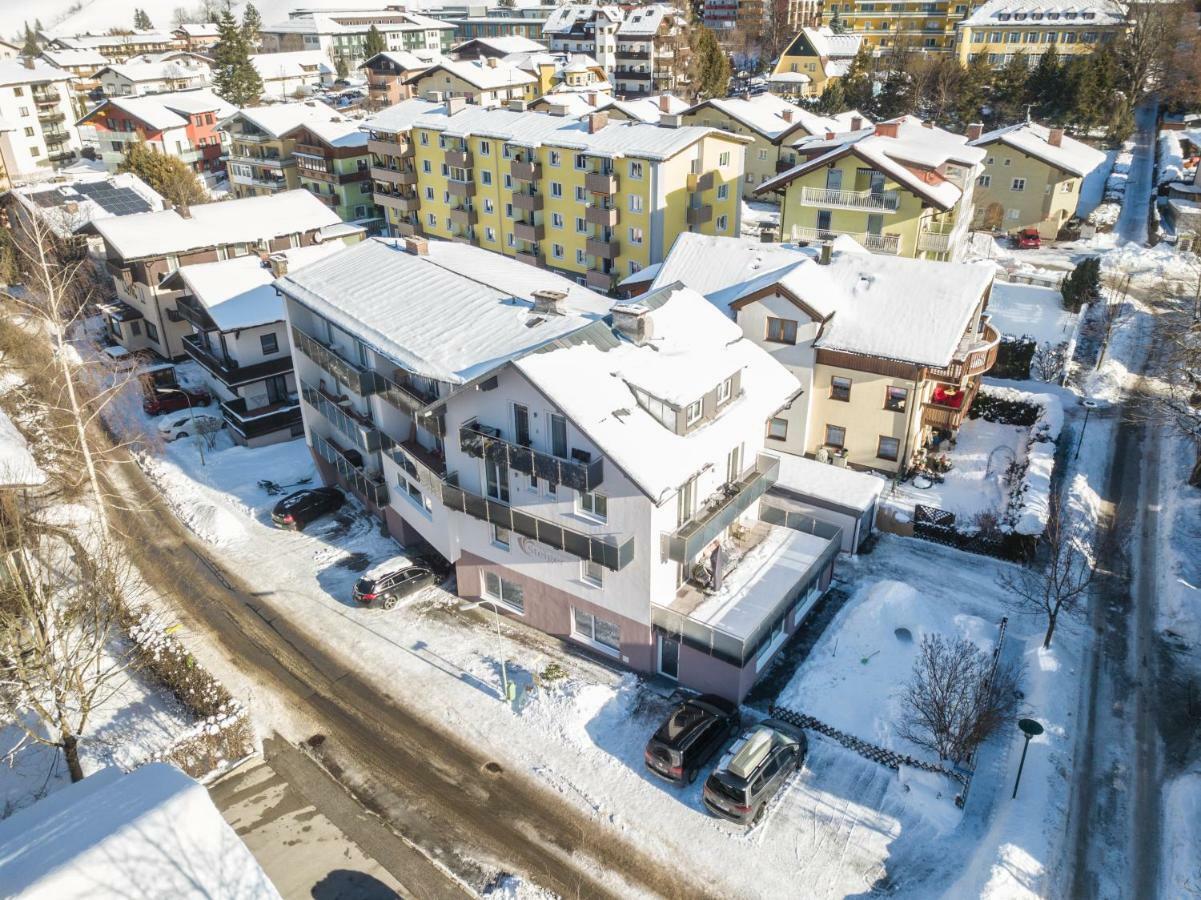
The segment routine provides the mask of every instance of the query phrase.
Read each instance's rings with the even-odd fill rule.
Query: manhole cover
[[[503,769],[501,765],[494,761],[489,761],[483,765],[483,770],[490,774],[497,775],[502,773]]]
[[[911,632],[908,628],[902,627],[897,627],[894,632],[895,637],[902,643],[913,643],[913,637]]]

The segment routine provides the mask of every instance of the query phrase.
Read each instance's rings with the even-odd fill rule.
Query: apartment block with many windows
[[[669,92],[690,96],[689,64],[690,58],[690,28],[686,14],[673,7],[662,4],[633,7],[617,30],[617,49],[613,77],[616,94],[633,97]]]
[[[298,129],[307,124],[327,123],[336,124],[345,121],[343,116],[325,104],[313,100],[244,108],[223,119],[218,126],[225,135],[228,148],[226,162],[231,190],[236,197],[263,196],[300,187],[300,180],[295,152]]]
[[[382,219],[374,203],[367,133],[361,131],[357,121],[345,120],[331,122],[311,121],[294,129],[283,136],[285,140],[295,140],[293,150],[300,185],[337,212],[343,220],[362,225],[374,233],[382,226]]]
[[[821,7],[822,25],[834,31],[839,30],[861,36],[864,46],[873,51],[904,47],[931,53],[953,52],[956,47],[956,27],[975,4],[972,0],[938,0],[922,2],[899,2],[895,0],[839,0]]]
[[[548,44],[551,51],[570,54],[582,53],[596,60],[612,78],[616,64],[617,48],[617,33],[624,16],[619,6],[613,5],[569,3],[557,7],[547,20],[542,32],[542,40]]]
[[[744,139],[709,128],[679,125],[678,117],[665,117],[665,124],[608,121],[604,113],[594,113],[581,120],[517,108],[486,110],[454,100],[439,104],[412,99],[369,119],[378,203],[385,208],[392,234],[416,233],[474,244],[563,274],[597,290],[609,291],[617,280],[661,260],[678,234],[688,231],[733,235],[739,231]]]
[[[0,61],[0,119],[6,127],[0,134],[0,171],[10,180],[17,180],[58,167],[75,159],[82,145],[76,128],[71,85],[72,77],[68,72],[32,59]]]
[[[455,565],[459,594],[637,671],[659,672],[690,687],[741,698],[828,584],[839,545],[837,529],[796,530],[761,521],[758,502],[777,475],[779,460],[764,451],[763,425],[797,391],[797,381],[703,297],[677,283],[619,307],[563,277],[466,245],[410,237],[402,241],[372,239],[279,280],[293,334],[307,440],[324,479],[353,491],[406,547],[430,547]]]
[[[1131,27],[1126,7],[1115,0],[1084,0],[1070,3],[1052,2],[1033,4],[1019,0],[989,0],[958,23],[955,48],[961,62],[965,65],[975,58],[983,57],[993,66],[1002,67],[1021,53],[1032,68],[1052,46],[1060,56],[1089,53],[1116,40]]]

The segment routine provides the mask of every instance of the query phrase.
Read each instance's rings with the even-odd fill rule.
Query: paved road
[[[1154,98],[1150,98],[1136,109],[1135,115],[1136,127],[1134,157],[1129,174],[1125,197],[1129,201],[1133,198],[1145,198],[1140,202],[1124,202],[1115,229],[1121,242],[1147,243],[1148,235],[1149,202],[1153,186],[1156,127],[1158,104]]]
[[[469,745],[408,709],[381,685],[362,680],[290,622],[288,614],[219,565],[179,523],[132,460],[111,463],[104,473],[107,493],[122,500],[111,508],[114,524],[124,535],[132,558],[151,587],[172,600],[185,626],[211,633],[220,651],[254,682],[292,710],[301,711],[315,723],[314,745],[323,765],[367,807],[379,813],[412,844],[451,867],[459,877],[477,887],[500,865],[532,876],[538,884],[564,897],[610,897],[640,895],[699,898],[707,896],[705,886],[690,883],[686,874],[674,871],[521,774],[508,772],[488,757],[488,748]],[[406,872],[401,881],[434,897],[446,886],[443,872],[432,865]],[[596,871],[625,879],[626,889],[613,890],[595,876]],[[492,869],[470,871],[470,860],[491,860]]]

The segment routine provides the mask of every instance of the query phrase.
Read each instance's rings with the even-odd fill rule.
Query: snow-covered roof
[[[454,384],[469,381],[522,354],[601,319],[611,305],[608,300],[562,276],[477,247],[454,242],[428,241],[428,255],[410,253],[403,242],[375,237],[278,280],[279,289],[416,374]],[[534,292],[541,290],[565,292],[564,314],[539,316],[532,314]]]
[[[212,111],[219,119],[235,112],[236,108],[208,89],[193,90],[129,97],[111,97],[84,116],[80,123],[108,115],[106,108],[116,108],[137,119],[158,131],[187,126],[187,116]]]
[[[548,17],[543,29],[543,35],[554,36],[563,35],[582,30],[584,24],[592,21],[597,17],[607,18],[610,22],[617,23],[622,22],[622,13],[619,7],[612,5],[578,4],[568,3],[556,7]]]
[[[376,59],[386,59],[390,61],[402,72],[406,72],[425,69],[434,64],[441,61],[442,57],[440,51],[421,49],[414,50],[384,51],[364,61],[360,68],[366,67]]]
[[[819,56],[825,58],[851,60],[857,55],[863,40],[862,36],[850,32],[842,33],[837,33],[828,27],[824,26],[817,28],[806,27],[801,30]]]
[[[388,107],[364,120],[360,125],[364,130],[395,134],[407,131],[412,128],[414,123],[427,113],[442,108],[443,104],[418,98],[413,98]]]
[[[379,8],[316,9],[295,11],[285,20],[262,26],[260,32],[322,35],[359,34],[367,32],[373,23],[384,34],[399,32],[454,29],[454,24],[393,7],[386,10]]]
[[[103,47],[116,47],[139,46],[149,44],[172,44],[176,41],[172,34],[161,32],[135,30],[125,34],[105,34],[53,35],[51,39],[64,47],[76,49],[91,49]]]
[[[174,209],[100,220],[92,224],[96,231],[127,261],[237,243],[253,242],[277,236],[324,228],[343,224],[337,214],[307,190],[297,189],[270,195],[242,198],[192,206],[187,219]]]
[[[97,51],[89,49],[46,49],[41,54],[44,59],[52,65],[60,68],[92,66],[98,68],[108,65],[109,61],[105,56]]]
[[[841,468],[793,454],[781,454],[778,479],[772,490],[781,490],[862,511],[869,509],[888,485],[886,480],[876,475],[847,468]]]
[[[163,61],[159,62],[129,62],[109,65],[95,74],[99,77],[105,72],[112,72],[120,77],[135,83],[142,83],[184,78],[207,78],[208,70],[202,67],[184,65],[177,61]]]
[[[533,84],[537,81],[536,77],[523,69],[505,62],[493,60],[494,66],[483,60],[454,60],[444,59],[412,78],[411,81],[420,81],[434,77],[440,72],[445,72],[462,80],[481,90],[488,90],[500,88]]]
[[[285,318],[283,299],[273,287],[275,278],[269,265],[255,254],[232,259],[184,266],[175,273],[181,283],[198,302],[205,307],[217,328],[228,331],[281,321]],[[306,247],[288,249],[277,253],[286,259],[289,273],[347,249],[341,241],[328,241]]]
[[[673,16],[680,22],[686,21],[683,13],[671,6],[664,4],[653,4],[645,6],[640,6],[632,8],[618,29],[618,37],[644,37],[656,34],[666,18]]]
[[[711,99],[700,103],[688,110],[688,113],[703,112],[707,107],[728,116],[771,141],[801,129],[808,135],[844,130],[833,119],[819,116],[802,107],[769,93],[763,93],[748,98],[736,97]]]
[[[601,111],[623,113],[629,120],[655,124],[659,123],[663,114],[680,115],[689,108],[687,102],[668,94],[659,95],[627,100],[616,99],[611,94],[605,93],[603,85],[590,85],[579,91],[563,91],[545,95],[531,104],[532,109],[546,110],[553,106],[560,106],[564,108],[568,117],[577,119],[594,112]],[[668,106],[666,112],[662,105]]]
[[[787,71],[775,73],[770,76],[770,81],[780,83],[808,84],[812,79],[806,73]]]
[[[1066,25],[1116,25],[1126,22],[1126,11],[1124,6],[1116,0],[990,0],[979,7],[959,24],[969,26],[983,26],[1025,24],[1032,23]]]
[[[1050,142],[1051,129],[1038,123],[1024,122],[985,133],[976,140],[970,142],[972,146],[983,147],[997,141],[1003,143],[1071,174],[1083,177],[1105,161],[1105,153],[1060,132],[1060,143],[1056,145]]]
[[[150,95],[168,109],[187,115],[208,112],[214,112],[218,120],[232,114],[237,108],[207,88],[170,92]]]
[[[342,113],[325,104],[315,100],[243,108],[235,111],[218,123],[218,127],[223,130],[228,130],[230,124],[239,120],[245,120],[272,137],[278,138],[302,125],[315,125],[322,122],[335,123],[347,121]]]
[[[754,343],[742,337],[740,329],[697,292],[676,282],[628,302],[627,306],[644,308],[652,338],[642,347],[622,338],[614,347],[581,340],[524,356],[513,363],[609,458],[647,495],[657,502],[676,490],[682,482],[751,434],[760,434],[767,419],[795,395],[801,386],[794,375]],[[682,435],[668,428],[637,402],[634,387],[681,407],[695,401],[736,372],[741,372],[741,392],[712,419]]]
[[[800,139],[792,145],[807,158],[794,167],[762,184],[757,193],[781,189],[794,179],[828,164],[849,154],[853,154],[906,188],[922,196],[943,210],[952,208],[962,195],[962,189],[954,182],[931,172],[947,163],[974,167],[984,159],[986,152],[978,147],[969,146],[965,137],[939,128],[910,115],[906,115],[855,131],[836,134],[830,139],[820,135]],[[926,171],[919,173],[913,166]]]
[[[335,69],[327,54],[319,50],[307,50],[253,55],[249,57],[263,82],[315,76],[331,76],[335,74]]]
[[[524,36],[523,35],[481,36],[470,39],[453,47],[451,52],[462,52],[464,48],[470,45],[476,45],[491,50],[500,55],[505,55],[517,53],[543,53],[547,51],[547,46]]]
[[[27,440],[4,411],[0,409],[0,487],[10,488],[39,486],[46,482],[47,476],[37,463],[29,449]],[[0,853],[0,869],[4,868],[3,857]],[[4,841],[0,836],[0,847]]]
[[[21,59],[0,60],[0,85],[8,85],[31,84],[52,82],[69,81],[74,77],[71,73],[38,59],[32,60],[32,66],[26,66]]]
[[[647,266],[619,281],[619,288],[626,288],[644,284],[649,284],[654,281],[662,267],[662,263],[656,263]]]
[[[112,766],[59,790],[0,822],[0,862],[5,894],[31,900],[119,900],[135,895],[166,897],[219,897],[228,900],[280,900],[280,895],[232,827],[226,823],[203,786],[167,763],[149,763],[127,774]]]
[[[28,209],[37,213],[62,237],[68,237],[90,222],[109,217],[163,210],[163,198],[133,173],[110,174],[104,172],[79,175],[67,181],[57,179],[51,183],[42,182],[14,189],[13,194]]]
[[[183,23],[177,27],[176,31],[182,32],[189,37],[214,37],[219,35],[219,25],[216,23]]]
[[[369,138],[368,134],[361,129],[361,122],[355,120],[343,119],[328,121],[318,119],[303,123],[285,134],[285,136],[296,137],[296,132],[303,128],[327,145],[333,148],[365,148]]]

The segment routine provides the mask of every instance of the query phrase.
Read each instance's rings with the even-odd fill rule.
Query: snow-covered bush
[[[1183,180],[1185,176],[1185,168],[1183,156],[1183,149],[1178,131],[1166,130],[1160,132],[1158,140],[1157,166],[1156,173],[1156,184],[1160,185]]]

